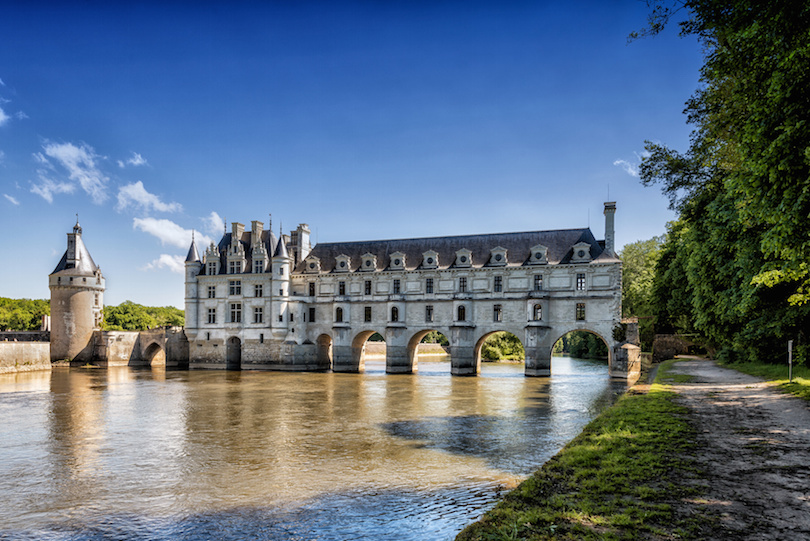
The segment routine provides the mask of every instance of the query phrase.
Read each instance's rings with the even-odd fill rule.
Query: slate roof
[[[80,234],[75,234],[75,250],[78,261],[78,267],[68,263],[68,251],[66,250],[61,259],[54,270],[51,274],[62,273],[73,275],[80,275],[93,276],[98,269],[98,267],[94,262],[83,242]]]
[[[217,245],[220,253],[220,269],[219,274],[227,274],[227,251],[228,247],[231,243],[232,233],[225,233]],[[251,237],[251,231],[248,230],[243,232],[239,241],[242,245],[245,251],[246,263],[245,269],[249,271],[253,268]],[[278,243],[276,236],[271,231],[263,230],[261,236],[261,240],[264,245],[269,258],[274,254]],[[205,275],[207,271],[204,264],[200,271],[199,275]],[[270,270],[268,266],[267,273]]]
[[[421,269],[424,252],[432,250],[438,253],[438,269],[452,268],[456,259],[456,251],[466,249],[472,252],[472,268],[491,266],[490,260],[491,250],[497,247],[506,248],[509,267],[527,265],[531,255],[531,248],[537,245],[548,247],[547,256],[548,264],[568,264],[573,254],[572,247],[581,241],[591,245],[592,260],[598,262],[619,260],[604,251],[604,241],[597,241],[589,228],[577,229],[441,237],[352,242],[322,243],[315,246],[307,257],[315,256],[320,260],[321,272],[334,272],[337,256],[344,254],[351,257],[350,271],[357,271],[361,264],[363,255],[370,253],[376,256],[376,270],[387,270],[390,264],[390,254],[401,252],[406,255],[405,270]],[[295,273],[304,273],[306,269],[306,259],[295,268]]]
[[[200,260],[199,253],[197,248],[196,241],[193,239],[187,255],[185,262],[199,262]]]

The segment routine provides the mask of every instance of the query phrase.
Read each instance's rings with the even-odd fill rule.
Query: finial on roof
[[[224,216],[223,219],[223,234],[227,234],[227,220]]]
[[[75,235],[76,234],[80,234],[82,233],[82,229],[79,223],[79,220],[78,213],[76,213],[76,223],[73,229]]]
[[[196,230],[192,229],[192,242],[194,242],[195,238],[195,231]]]
[[[271,233],[272,231],[272,213],[269,213],[269,216],[268,229]]]

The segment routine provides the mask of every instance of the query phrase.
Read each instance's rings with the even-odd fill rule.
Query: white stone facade
[[[491,333],[508,330],[522,341],[526,352],[526,375],[549,375],[551,348],[562,335],[573,330],[587,330],[603,338],[611,354],[611,371],[616,377],[625,375],[612,363],[613,331],[621,317],[621,263],[614,253],[612,226],[616,203],[605,203],[606,241],[596,241],[589,229],[321,244],[309,249],[309,228],[305,225],[277,240],[256,221],[248,233],[239,223],[216,245],[209,246],[201,260],[193,243],[186,262],[186,330],[191,368],[362,371],[366,340],[376,331],[385,338],[387,372],[404,373],[415,371],[418,344],[429,331],[439,331],[449,339],[453,375],[473,375],[479,372],[481,345]]]

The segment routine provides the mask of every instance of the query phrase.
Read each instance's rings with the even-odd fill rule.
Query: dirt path
[[[701,449],[697,459],[707,473],[708,493],[703,500],[696,502],[699,507],[707,506],[720,515],[722,528],[715,539],[788,540],[810,539],[810,403],[779,393],[757,378],[719,367],[712,361],[694,359],[677,362],[671,372],[693,376],[691,382],[672,385],[682,404],[689,408],[697,430]]]

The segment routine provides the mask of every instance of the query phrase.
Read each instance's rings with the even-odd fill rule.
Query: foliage
[[[652,294],[656,265],[660,255],[664,237],[659,236],[625,245],[619,255],[622,260],[622,317],[638,317],[641,346],[644,351],[650,351],[654,337]]]
[[[437,331],[430,331],[421,341],[421,343],[439,344],[443,346],[449,346],[449,341],[445,335]]]
[[[584,331],[573,331],[566,334],[555,343],[552,354],[565,354],[577,358],[604,359],[608,357],[608,352],[606,344],[596,335],[590,332]]]
[[[810,94],[806,90],[810,85],[810,5],[804,2],[772,2],[765,0],[688,0],[673,7],[662,1],[653,2],[648,34],[657,34],[680,12],[689,17],[680,23],[682,35],[696,35],[705,47],[705,61],[700,73],[702,85],[686,104],[687,121],[694,126],[689,149],[684,154],[655,143],[647,143],[648,156],[641,162],[640,175],[644,185],[660,184],[680,219],[671,226],[656,269],[652,303],[660,326],[682,331],[697,331],[726,359],[747,361],[776,359],[772,352],[780,351],[788,338],[797,341],[797,362],[807,362],[807,331],[810,327],[810,235],[806,234],[810,210]]]
[[[177,308],[169,306],[165,307],[146,307],[130,301],[126,301],[117,306],[105,306],[103,311],[104,317],[103,330],[145,330],[165,326],[184,326],[184,312]]]
[[[502,331],[494,333],[486,339],[482,346],[481,354],[482,359],[490,361],[507,360],[525,360],[525,352],[521,342],[515,335]]]
[[[706,537],[706,528],[713,526],[712,519],[697,509],[691,514],[678,513],[682,500],[693,499],[703,490],[693,481],[700,476],[693,458],[695,430],[685,421],[686,409],[676,403],[675,394],[665,386],[656,384],[645,394],[628,394],[587,426],[584,431],[538,471],[511,492],[478,522],[458,534],[457,541],[469,541],[491,539],[522,539],[533,540],[556,539],[698,539]]]
[[[0,330],[21,331],[26,331],[39,330],[41,327],[41,317],[44,315],[50,315],[50,304],[48,300],[14,299],[0,297]]]
[[[385,342],[384,337],[380,334],[376,332],[368,338],[368,341],[375,342]]]

